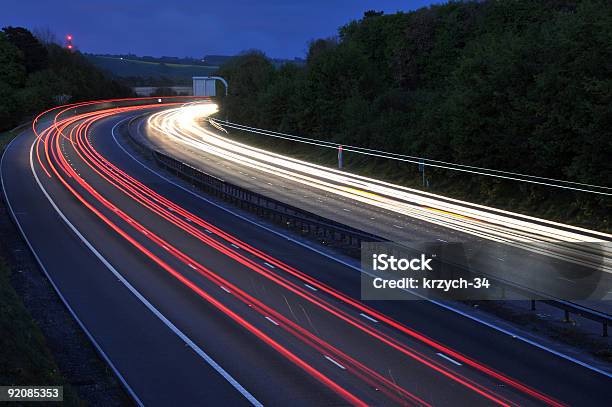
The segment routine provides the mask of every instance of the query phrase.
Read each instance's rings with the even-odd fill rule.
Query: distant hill
[[[123,82],[133,86],[157,86],[190,85],[193,76],[206,76],[214,74],[220,66],[237,57],[236,56],[214,55],[207,55],[201,59],[192,58],[137,56],[132,54],[118,55],[102,54],[84,54],[89,61],[99,68],[110,73],[115,76],[123,79]],[[280,59],[270,59],[274,66],[279,67],[286,63],[293,63],[299,66],[304,65],[305,60],[298,58],[292,60]]]
[[[202,60],[203,62],[208,64],[220,66],[226,63],[232,59],[237,57],[233,56],[217,55],[206,55]]]
[[[164,59],[156,60],[132,59],[131,56],[113,56],[86,54],[86,58],[97,67],[125,80],[127,82],[134,86],[138,85],[177,84],[190,84],[192,76],[207,76],[212,74],[218,70],[219,66],[165,62]]]

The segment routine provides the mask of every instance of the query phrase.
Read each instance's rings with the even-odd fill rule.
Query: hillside
[[[193,76],[208,76],[216,73],[220,65],[228,63],[240,56],[207,55],[202,59],[170,57],[153,57],[147,56],[141,57],[134,55],[106,55],[84,54],[92,64],[116,77],[121,78],[123,82],[133,86],[163,86],[190,85]],[[290,63],[302,66],[306,62],[298,57],[292,60],[280,59],[270,59],[271,63],[278,68],[285,64]]]
[[[136,59],[129,59],[120,57],[102,56],[87,54],[86,56],[89,61],[97,67],[118,77],[125,78],[136,77],[143,78],[166,79],[173,84],[190,84],[193,76],[207,76],[213,74],[218,68],[218,66],[208,66],[147,61]],[[136,83],[133,85],[140,85],[140,83]],[[133,81],[128,81],[131,85]]]

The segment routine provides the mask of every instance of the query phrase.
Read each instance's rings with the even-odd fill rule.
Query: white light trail
[[[198,103],[159,112],[149,116],[148,123],[151,129],[160,132],[175,142],[250,168],[346,198],[493,241],[507,244],[534,252],[584,265],[588,265],[612,272],[610,253],[611,235],[596,231],[571,226],[449,198],[314,164],[243,144],[208,130],[200,125],[201,120],[217,111],[217,105]],[[588,243],[601,243],[600,250],[590,249]],[[580,246],[575,244],[586,243]]]

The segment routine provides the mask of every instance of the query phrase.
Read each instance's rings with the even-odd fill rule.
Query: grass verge
[[[22,301],[10,283],[11,271],[2,258],[0,261],[0,385],[31,385],[64,386],[64,405],[72,405],[76,406],[82,404],[73,389],[67,384],[46,344],[44,336],[27,310]]]
[[[64,386],[64,405],[77,406],[83,404],[74,390],[70,387],[60,371],[48,347],[41,331],[11,284],[11,277],[12,271],[0,254],[0,385],[31,385]],[[4,151],[5,147],[22,131],[25,126],[21,126],[11,131],[0,133],[0,151]]]

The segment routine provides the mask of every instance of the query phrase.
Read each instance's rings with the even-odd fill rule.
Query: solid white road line
[[[4,175],[2,171],[4,158],[15,140],[23,135],[23,132],[11,141],[5,150],[0,161],[0,177],[2,184],[5,201],[12,216],[21,234],[39,266],[64,305],[98,352],[119,380],[130,396],[139,406],[145,406],[138,396],[128,383],[125,378],[117,368],[99,344],[91,333],[86,327],[67,300],[63,295],[43,263],[41,259],[28,238],[16,214],[8,197],[5,186]]]
[[[264,407],[257,399],[206,353],[169,320],[156,308],[138,291],[108,262],[68,219],[52,199],[40,181],[37,175],[34,167],[33,158],[34,142],[30,149],[30,168],[39,187],[47,199],[64,222],[88,248],[122,283],[133,295],[137,298],[160,320],[198,355],[226,380],[253,405],[259,407]],[[135,396],[135,400],[140,400]],[[109,363],[112,368],[112,363]]]
[[[330,357],[326,355],[324,355],[325,358],[338,367],[343,370],[346,370],[346,368],[342,365]]]
[[[453,359],[442,353],[437,353],[437,355],[445,359],[458,366],[462,366],[463,365],[459,362]]]
[[[378,323],[379,321],[372,317],[364,313],[360,313],[361,316],[373,322]]]
[[[361,270],[360,266],[348,262],[318,248],[272,228],[247,217],[233,210],[219,204],[187,188],[148,166],[132,154],[118,141],[115,131],[118,126],[124,121],[137,116],[132,116],[117,122],[113,127],[111,132],[114,141],[120,149],[145,169],[171,184],[193,196],[234,216],[242,220],[303,247],[352,269],[360,273],[363,273],[371,277],[378,277],[375,275]],[[408,292],[415,296],[427,301],[444,309],[481,324],[491,329],[504,334],[571,362],[608,377],[612,378],[612,372],[608,372],[568,355],[546,346],[510,330],[499,326],[440,301],[434,300],[412,291],[405,289],[404,291]]]

